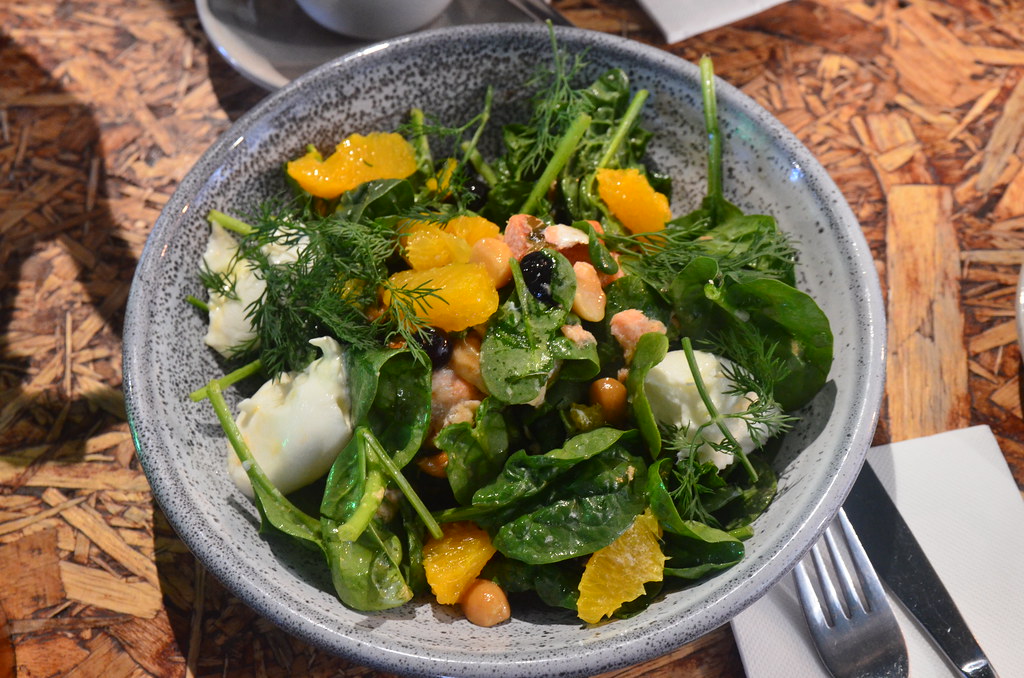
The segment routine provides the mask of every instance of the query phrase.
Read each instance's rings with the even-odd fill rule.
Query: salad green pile
[[[415,109],[400,130],[415,150],[416,171],[406,179],[374,179],[331,199],[315,197],[290,184],[288,195],[264,202],[245,222],[214,211],[209,219],[238,236],[238,260],[247,260],[266,288],[246,312],[255,334],[232,349],[235,370],[193,393],[193,400],[209,399],[252,484],[264,529],[278,530],[323,552],[341,601],[359,611],[398,607],[428,589],[423,563],[423,544],[442,536],[445,524],[468,520],[487,532],[496,551],[481,574],[509,592],[532,595],[549,605],[576,611],[580,580],[590,555],[612,544],[647,510],[657,518],[665,563],[662,581],[648,581],[645,594],[620,606],[612,616],[636,615],[665,588],[684,586],[740,562],[754,521],[775,496],[775,476],[763,445],[792,425],[792,412],[806,404],[825,383],[832,360],[832,336],[827,318],[811,297],[795,288],[795,249],[771,216],[746,214],[724,198],[722,155],[711,62],[701,60],[707,139],[707,192],[696,211],[674,218],[656,233],[631,233],[599,197],[595,178],[602,169],[636,169],[660,192],[670,195],[671,180],[644,162],[651,135],[640,122],[647,91],[632,92],[626,72],[611,69],[586,86],[577,84],[585,62],[554,48],[554,66],[534,79],[531,119],[502,128],[500,157],[484,158],[479,145],[491,117],[492,96],[488,91],[480,114],[459,128],[443,127]],[[418,310],[438,293],[428,285],[393,291],[394,304],[380,313],[380,295],[402,263],[403,225],[427,216],[440,221],[469,213],[503,225],[514,215],[530,214],[548,224],[570,224],[587,234],[589,260],[602,275],[624,273],[604,288],[608,307],[603,321],[582,321],[572,311],[577,282],[572,263],[554,247],[539,247],[548,275],[541,295],[515,260],[497,310],[480,331],[480,371],[489,391],[472,418],[431,432],[432,377],[439,331],[424,324]],[[299,495],[316,494],[320,505],[301,510],[302,499],[282,494],[262,471],[236,425],[222,391],[252,375],[269,377],[305,368],[319,355],[310,338],[330,336],[344,349],[353,433],[324,479]],[[709,420],[668,426],[653,413],[646,378],[672,349],[684,352]],[[748,395],[746,410],[720,413],[696,365],[698,350],[723,357],[733,393]],[[622,378],[629,398],[626,418],[613,422],[588,400],[589,384],[602,377]],[[612,334],[611,317],[632,308],[666,328],[640,336],[629,360]],[[415,461],[443,451],[447,459],[444,479],[425,474]],[[205,270],[202,281],[212,291],[232,295],[231,277]],[[267,245],[303,241],[293,260],[281,261],[267,254]],[[698,452],[710,447],[737,460],[721,469]],[[596,342],[571,342],[561,328],[579,324]],[[735,434],[737,420],[760,449],[747,453]]]

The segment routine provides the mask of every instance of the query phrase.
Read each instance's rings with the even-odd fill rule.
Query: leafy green
[[[608,545],[630,526],[636,516],[643,510],[645,502],[643,491],[646,467],[640,458],[630,454],[621,446],[616,445],[576,465],[571,476],[548,488],[536,507],[501,525],[493,540],[494,546],[506,556],[531,564],[551,563],[588,554]]]
[[[441,430],[434,442],[437,448],[447,453],[447,476],[456,499],[461,505],[470,503],[476,490],[493,480],[501,470],[509,452],[509,432],[501,407],[496,400],[487,398],[480,405],[474,422],[463,422],[450,425]]]
[[[648,400],[644,383],[649,371],[663,360],[668,350],[668,341],[665,335],[655,332],[643,334],[637,343],[630,371],[626,381],[626,387],[634,419],[653,459],[660,454],[662,444],[659,428]]]
[[[553,265],[550,285],[552,304],[548,304],[535,298],[528,289],[518,265],[511,260],[514,286],[513,293],[498,310],[481,345],[481,373],[488,390],[493,397],[510,404],[530,403],[542,395],[556,365],[550,342],[564,323],[571,308],[576,286],[575,273],[565,257],[554,251],[542,250],[544,256],[551,258]]]
[[[354,542],[334,537],[336,522],[326,517],[321,519],[324,527],[325,539],[324,547],[332,575],[332,581],[341,601],[354,609],[370,611],[389,609],[403,604],[412,598],[414,592],[406,580],[402,569],[403,551],[399,538],[378,521],[374,519]]]

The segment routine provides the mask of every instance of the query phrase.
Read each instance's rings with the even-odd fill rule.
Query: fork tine
[[[803,604],[805,614],[809,616],[812,628],[825,626],[827,623],[824,613],[817,599],[810,577],[802,560],[798,561],[794,569],[794,576],[799,596]]]
[[[861,573],[860,580],[864,595],[861,606],[867,611],[873,611],[879,604],[886,605],[887,601],[880,581],[877,576],[869,576],[865,573],[874,574],[874,569],[857,535],[847,517],[845,512],[841,508],[838,515],[841,528],[846,538],[848,549],[857,571]]]
[[[836,624],[842,619],[846,617],[846,613],[839,600],[837,592],[821,555],[819,542],[811,548],[811,556],[815,566],[818,581],[822,596],[830,617],[832,626]]]
[[[851,617],[856,612],[855,605],[860,607],[860,611],[866,612],[867,608],[855,587],[853,579],[841,554],[830,528],[824,532],[824,538],[832,560],[833,567],[842,589],[847,606],[847,611]],[[851,533],[844,530],[848,547],[852,557],[854,549],[850,539]],[[864,562],[855,561],[855,566],[859,571],[864,571]],[[845,514],[841,514],[840,520],[845,520]],[[856,538],[855,534],[851,536]]]

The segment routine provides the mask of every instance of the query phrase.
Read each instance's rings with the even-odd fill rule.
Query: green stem
[[[469,142],[464,142],[461,146],[463,151],[469,151],[468,157],[469,161],[477,172],[489,186],[493,187],[498,183],[498,179],[497,175],[493,169],[486,161],[478,150],[471,147]]]
[[[366,432],[367,451],[374,455],[409,503],[424,523],[428,531],[433,537],[440,539],[443,535],[440,527],[412,486],[392,460],[376,438]]]
[[[490,118],[493,98],[493,88],[489,86],[486,91],[485,98],[484,107],[479,117],[479,123],[473,137],[468,143],[468,147],[464,144],[461,146],[464,153],[460,166],[464,166],[469,161],[471,153],[476,151],[481,136]]]
[[[268,499],[274,503],[273,509],[278,513],[287,515],[289,519],[289,526],[299,530],[298,535],[293,528],[289,533],[318,544],[322,544],[319,522],[298,509],[274,486],[259,465],[242,437],[241,433],[232,417],[217,379],[210,381],[207,387],[209,399],[224,432],[240,461],[253,486],[254,492],[263,504],[266,511]],[[283,529],[281,525],[274,526]]]
[[[366,529],[379,508],[386,489],[387,482],[380,471],[371,471],[367,474],[365,488],[359,504],[351,516],[342,524],[335,528],[336,537],[344,541],[356,541]]]
[[[705,54],[700,61],[701,86],[703,101],[705,127],[708,138],[708,184],[707,192],[710,204],[709,209],[711,213],[711,225],[715,226],[720,223],[721,211],[720,206],[723,196],[722,159],[722,145],[717,116],[717,101],[715,91],[715,79],[712,60]]]
[[[641,90],[637,92],[619,123],[614,134],[607,144],[595,170],[605,168],[617,152],[638,117],[643,106],[649,95],[648,90]]]
[[[205,302],[192,295],[187,295],[185,299],[188,303],[201,310],[204,312],[209,313],[209,305]]]
[[[214,380],[210,383],[216,382],[220,390],[224,389],[262,370],[263,365],[260,359],[256,359],[224,376]],[[195,402],[199,402],[209,397],[209,386],[205,386],[190,393],[190,399]]]
[[[211,223],[215,223],[228,230],[246,236],[250,235],[257,230],[247,223],[217,210],[211,210],[208,215],[208,219]]]
[[[751,464],[742,448],[726,425],[724,419],[718,411],[713,402],[702,379],[693,350],[690,338],[685,336],[682,340],[682,345],[693,380],[699,394],[712,420],[717,426],[727,441],[732,445],[734,454],[739,458],[751,481],[756,482],[758,478],[758,474]]]
[[[425,117],[422,109],[414,108],[410,112],[410,122],[413,132],[413,140],[418,158],[418,165],[421,171],[428,176],[432,176],[434,171],[432,154],[428,138],[424,129]]]
[[[591,116],[582,112],[574,121],[562,138],[556,148],[551,160],[540,178],[535,184],[531,192],[519,211],[520,213],[531,214],[540,200],[547,192],[551,185],[563,168],[567,164],[580,140],[587,130],[591,122]]]

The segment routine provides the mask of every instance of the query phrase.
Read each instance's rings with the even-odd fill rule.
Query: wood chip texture
[[[18,677],[219,676],[381,676],[379,672],[321,652],[272,627],[205,574],[165,522],[135,456],[121,394],[120,328],[131,276],[149,231],[174,188],[205,148],[235,119],[265,95],[221,60],[200,27],[194,3],[186,0],[0,2],[0,427],[0,672],[15,654]],[[633,0],[554,0],[575,24],[657,45],[691,62],[710,53],[720,74],[787,124],[829,170],[859,218],[881,275],[889,316],[890,377],[877,443],[973,424],[991,425],[1018,481],[1024,484],[1024,446],[1014,292],[1024,247],[1024,3],[1002,0],[794,0],[740,22],[669,46]],[[738,678],[744,674],[730,631],[724,627],[660,659],[613,673],[617,676],[672,675]]]

